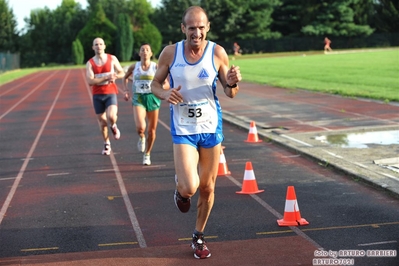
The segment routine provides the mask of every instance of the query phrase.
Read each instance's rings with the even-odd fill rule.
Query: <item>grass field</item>
[[[339,51],[328,54],[312,53],[290,53],[245,55],[237,57],[229,63],[239,65],[244,81],[292,89],[303,89],[341,95],[351,97],[359,97],[375,99],[385,101],[395,101],[399,102],[399,49],[394,49],[378,50],[369,50]],[[40,68],[38,69],[24,69],[7,72],[0,75],[0,85],[33,72],[50,68]],[[123,67],[130,63],[122,63]]]
[[[240,66],[241,72],[244,80],[274,86],[293,89],[297,88],[336,94],[353,97],[360,97],[369,98],[387,101],[399,101],[399,49],[394,50],[387,50],[359,51],[353,52],[345,51],[329,54],[322,54],[307,56],[303,54],[292,56],[282,57],[250,58],[240,57],[230,62]]]

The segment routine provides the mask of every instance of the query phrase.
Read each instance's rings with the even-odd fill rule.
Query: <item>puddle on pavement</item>
[[[345,148],[367,148],[373,145],[384,145],[399,144],[399,130],[391,130],[389,131],[377,131],[356,133],[340,134],[319,136],[315,137],[316,140],[336,146],[339,146]]]

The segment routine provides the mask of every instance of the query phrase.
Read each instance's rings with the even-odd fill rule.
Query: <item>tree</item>
[[[133,32],[132,27],[130,23],[129,17],[126,13],[122,13],[118,15],[117,28],[118,26],[118,36],[116,46],[116,55],[119,59],[120,61],[125,62],[123,61],[128,61],[132,58],[133,46],[134,42],[133,37]]]
[[[21,50],[24,51],[21,55],[21,66],[25,67],[29,67],[45,65],[53,61],[49,52],[51,46],[49,43],[49,38],[48,38],[51,33],[51,28],[53,24],[53,17],[51,11],[46,7],[42,9],[31,10],[29,18],[25,19],[27,26],[27,33],[23,36],[21,43]]]
[[[140,46],[144,43],[148,43],[151,47],[154,55],[158,54],[160,52],[162,43],[162,38],[161,34],[158,30],[153,24],[149,23],[145,25],[140,29],[133,32],[135,42],[134,47],[134,51],[139,51]]]
[[[105,11],[106,17],[110,19],[115,25],[119,25],[118,19],[118,15],[122,13],[128,14],[130,22],[132,26],[132,30],[133,36],[139,35],[139,38],[144,37],[148,39],[142,41],[151,44],[155,55],[158,51],[154,50],[162,46],[162,36],[157,28],[152,25],[150,18],[154,12],[154,10],[148,0],[115,0],[111,1],[107,0],[88,0],[89,5],[91,11],[96,4],[101,4]],[[134,41],[132,49],[135,50],[139,48],[140,44],[134,37]],[[145,28],[149,28],[151,32],[147,33],[140,33]],[[153,37],[154,37],[154,40],[148,38]],[[118,27],[118,31],[120,31],[119,26]],[[152,26],[149,26],[150,23]],[[157,37],[161,37],[160,39]]]
[[[83,64],[84,62],[84,50],[82,45],[79,39],[76,39],[72,44],[72,57],[73,63],[75,63],[77,65]]]
[[[302,27],[311,23],[315,18],[311,16],[315,13],[315,8],[317,4],[317,0],[281,0],[280,4],[276,6],[272,15],[273,21],[271,28],[272,30],[280,33],[284,36],[293,36],[291,37],[302,35],[301,31]]]
[[[182,15],[185,9],[192,5],[200,5],[207,12],[209,20],[211,23],[211,29],[208,34],[208,38],[217,41],[233,41],[238,39],[257,38],[265,39],[279,36],[270,31],[270,25],[272,21],[271,16],[274,6],[278,4],[280,0],[200,0],[196,1],[192,0],[162,0],[162,6],[156,10],[153,17],[155,24],[160,30],[165,41],[170,42],[177,42],[185,37],[181,31],[180,25],[182,21]]]
[[[399,0],[379,0],[374,2],[375,14],[374,21],[377,28],[379,32],[391,32],[389,33],[399,32]]]
[[[101,4],[99,2],[89,16],[89,20],[83,29],[79,32],[77,37],[81,41],[84,48],[84,53],[86,62],[92,57],[93,53],[92,47],[93,45],[93,40],[98,37],[102,38],[106,45],[106,50],[108,53],[115,54],[115,40],[117,33],[117,28],[106,16]]]
[[[132,10],[127,9],[127,2],[130,0],[111,0],[113,1],[105,0],[87,0],[89,12],[90,12],[94,11],[97,4],[101,4],[106,16],[112,23],[117,24],[118,15],[122,13],[131,14]]]
[[[280,34],[271,31],[270,26],[272,22],[272,15],[274,8],[281,2],[278,0],[254,0],[250,1],[244,0],[238,0],[237,3],[244,12],[237,20],[237,24],[238,30],[236,38],[240,39],[255,38],[266,39],[275,38],[280,36]],[[229,33],[234,34],[234,31]]]
[[[61,63],[61,64],[68,63],[72,62],[72,56],[70,47],[72,43],[76,38],[79,31],[83,28],[88,17],[86,12],[82,9],[80,4],[75,2],[75,0],[62,0],[61,5],[51,12],[53,17],[53,23],[51,26],[51,34],[49,31],[48,37],[49,47],[51,48],[49,52],[51,56],[52,62]]]
[[[131,22],[133,26],[133,32],[134,40],[133,51],[138,51],[140,47],[143,43],[149,43],[151,46],[154,55],[158,54],[162,47],[162,43],[163,37],[161,33],[158,29],[152,22],[150,19],[151,16],[154,12],[153,8],[147,0],[128,0],[127,5],[127,9],[131,11]]]
[[[358,36],[369,36],[373,31],[369,25],[359,25],[354,23],[354,12],[350,5],[356,4],[357,0],[336,0],[332,2],[327,0],[320,0],[314,13],[310,15],[316,18],[309,24],[304,26],[301,30],[303,34],[311,36],[323,36],[327,35],[334,36],[343,36],[347,37]]]
[[[350,5],[354,12],[354,22],[355,24],[372,26],[373,22],[372,23],[373,18],[374,8],[373,4],[374,0],[356,0]]]
[[[21,65],[26,66],[38,66],[44,64],[55,63],[59,64],[72,63],[73,61],[71,47],[73,41],[75,40],[79,30],[82,29],[84,24],[87,20],[87,13],[82,9],[81,5],[73,0],[62,0],[61,5],[52,11],[47,8],[32,10],[29,18],[24,18],[27,24],[26,29],[26,33],[22,36],[23,42],[21,42],[21,46],[23,53],[21,53]]]
[[[154,13],[151,17],[151,20],[154,21],[155,26],[159,29],[163,38],[163,44],[173,43],[182,40],[184,37],[180,27],[182,20],[182,15],[184,10],[193,4],[191,0],[162,0],[161,7],[156,9]]]
[[[8,7],[8,2],[5,0],[0,0],[0,51],[5,52],[9,52],[13,53],[19,50],[19,43],[18,45],[19,38],[17,28],[17,23],[14,15],[13,10]]]

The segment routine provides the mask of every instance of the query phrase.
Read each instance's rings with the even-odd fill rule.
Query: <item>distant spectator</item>
[[[235,57],[236,56],[241,55],[241,52],[240,47],[237,42],[234,42],[233,47]]]
[[[324,50],[325,54],[327,52],[331,52],[332,50],[330,46],[331,42],[331,40],[326,37],[325,36],[324,43],[325,43]]]

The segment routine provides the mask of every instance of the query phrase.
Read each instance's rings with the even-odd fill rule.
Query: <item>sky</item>
[[[21,30],[25,25],[24,18],[30,16],[31,10],[39,8],[44,8],[46,5],[51,11],[61,5],[62,0],[8,0],[8,4],[9,8],[13,10],[13,12],[18,24],[16,29]],[[83,8],[87,7],[87,0],[74,0],[81,4]],[[161,0],[150,0],[151,3],[155,8]]]

